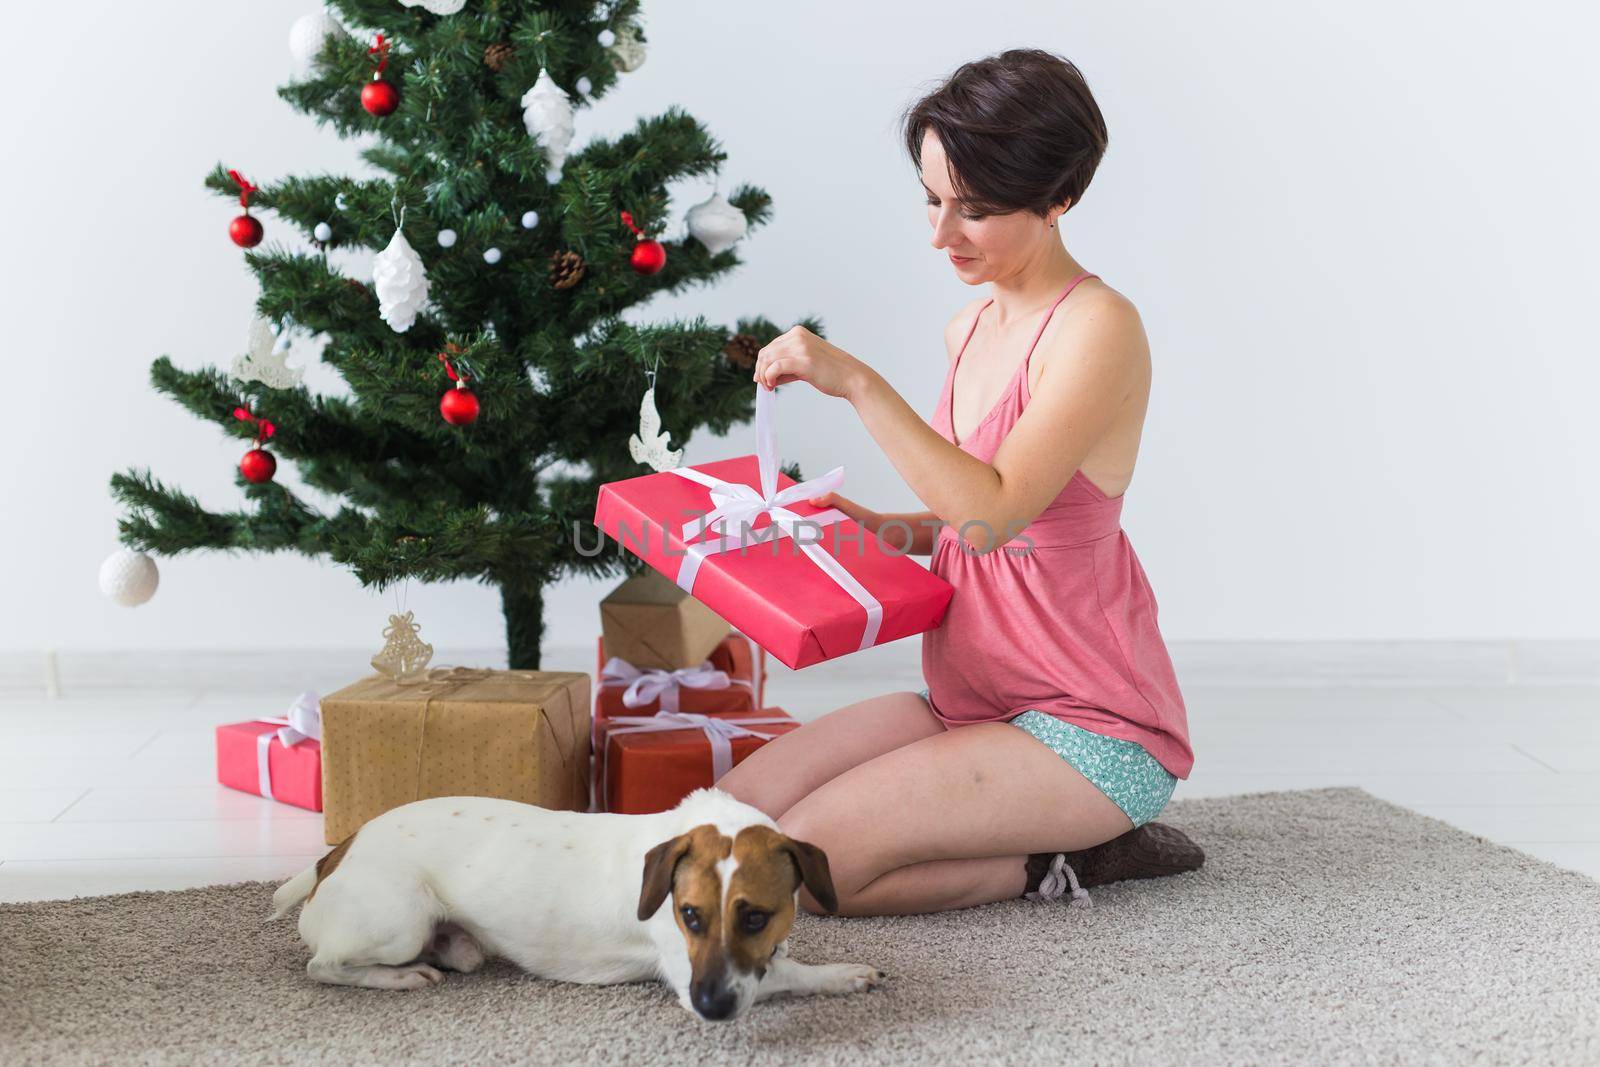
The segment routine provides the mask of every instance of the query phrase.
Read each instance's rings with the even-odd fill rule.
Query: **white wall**
[[[580,122],[580,135],[614,133],[674,102],[704,121],[729,152],[723,187],[752,180],[775,196],[776,219],[742,247],[745,264],[729,282],[651,306],[652,314],[823,316],[831,340],[879,367],[921,411],[931,409],[945,368],[940,329],[970,293],[931,246],[919,188],[894,134],[901,105],[962,60],[1020,44],[1056,49],[1083,67],[1110,123],[1111,151],[1065,231],[1073,254],[1141,307],[1155,352],[1155,390],[1124,522],[1156,589],[1168,638],[1596,638],[1599,428],[1588,414],[1600,390],[1594,329],[1597,156],[1590,57],[1600,20],[1593,5],[1296,4],[1081,4],[1054,0],[802,5],[677,0],[649,5],[650,60]],[[275,98],[291,64],[283,40],[307,0],[149,5],[87,0],[66,16],[34,3],[9,14],[0,198],[6,215],[0,307],[12,375],[0,431],[3,583],[0,649],[372,645],[390,604],[337,568],[296,557],[198,555],[162,560],[162,589],[150,604],[128,611],[99,596],[95,571],[116,540],[107,476],[138,463],[218,509],[234,507],[233,469],[241,447],[148,389],[148,362],[162,352],[185,366],[227,362],[241,349],[255,286],[224,232],[231,208],[199,185],[216,159],[260,177],[349,168],[355,152]],[[812,471],[848,457],[848,494],[885,509],[917,506],[846,406],[799,389],[784,391],[782,450]],[[453,646],[497,645],[502,631],[494,591],[468,583],[409,589],[428,638]],[[595,631],[597,588],[574,584],[551,592],[550,642],[579,645]],[[690,462],[750,450],[739,437],[690,441]],[[827,439],[805,441],[799,430],[828,421]],[[710,190],[692,184],[681,207]]]

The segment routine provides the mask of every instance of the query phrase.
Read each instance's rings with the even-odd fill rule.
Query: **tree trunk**
[[[515,588],[504,584],[501,589],[507,637],[508,665],[511,669],[536,670],[540,669],[540,649],[543,632],[543,604],[542,589]]]

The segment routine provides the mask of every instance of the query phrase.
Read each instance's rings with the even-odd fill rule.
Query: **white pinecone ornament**
[[[124,548],[112,553],[103,563],[99,572],[99,584],[103,593],[118,604],[131,607],[145,603],[153,596],[159,583],[159,572],[153,559],[144,553]]]
[[[705,246],[713,256],[730,247],[744,236],[747,228],[747,221],[744,214],[726,200],[719,192],[715,192],[709,199],[691,208],[685,218],[690,235]]]
[[[568,149],[574,135],[574,115],[570,101],[545,69],[521,100],[524,110],[524,121],[527,133],[542,144],[550,170],[558,174],[564,165]]]
[[[374,286],[379,302],[380,317],[396,332],[405,333],[413,324],[428,295],[429,284],[422,261],[405,237],[402,230],[397,229],[389,245],[375,257],[373,267]]]

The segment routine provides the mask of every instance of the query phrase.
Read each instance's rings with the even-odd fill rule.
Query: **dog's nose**
[[[691,991],[691,1001],[696,1011],[706,1020],[719,1021],[728,1019],[732,1014],[736,1005],[736,996],[731,989],[708,983],[694,986]]]

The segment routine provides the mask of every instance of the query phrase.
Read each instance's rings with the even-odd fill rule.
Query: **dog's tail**
[[[274,911],[266,921],[270,922],[279,919],[295,906],[310,896],[317,883],[317,864],[312,864],[296,875],[276,890],[273,896]]]

